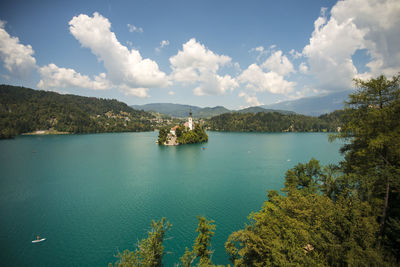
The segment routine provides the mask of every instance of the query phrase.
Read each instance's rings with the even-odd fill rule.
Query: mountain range
[[[268,105],[260,106],[268,109],[273,109],[288,110],[293,111],[300,114],[312,116],[317,116],[335,111],[344,108],[344,101],[347,100],[349,94],[353,92],[348,90],[346,91],[337,92],[326,95],[311,97],[303,98],[295,100],[282,102]]]
[[[322,96],[311,97],[277,103],[273,104],[247,108],[239,110],[230,110],[222,106],[210,107],[202,107],[187,105],[168,103],[153,103],[142,105],[131,105],[132,108],[149,112],[155,112],[171,116],[180,118],[188,116],[190,111],[191,111],[194,118],[209,118],[226,113],[235,112],[241,113],[276,112],[283,114],[291,114],[295,113],[312,116],[317,116],[335,111],[344,108],[344,102],[352,91],[344,91],[340,92],[337,92]]]

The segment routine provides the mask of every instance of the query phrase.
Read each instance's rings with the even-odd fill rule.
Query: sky
[[[130,105],[152,103],[175,103],[209,107],[221,105],[231,109],[267,104],[353,89],[353,78],[368,79],[382,74],[390,76],[400,73],[400,0],[347,0],[341,1],[319,0],[300,1],[296,0],[270,1],[253,0],[185,1],[153,0],[133,1],[28,1],[0,1],[0,83],[71,94],[117,99]]]

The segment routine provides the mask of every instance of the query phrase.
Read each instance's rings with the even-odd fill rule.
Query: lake
[[[187,245],[190,249],[196,236],[197,214],[215,220],[216,231],[212,244],[214,264],[228,264],[229,260],[225,252],[224,243],[233,231],[243,228],[249,214],[260,209],[266,198],[266,190],[283,188],[285,171],[300,162],[306,163],[314,156],[323,164],[336,163],[342,159],[338,151],[342,144],[338,142],[329,143],[327,133],[231,133],[209,132],[209,143],[171,147],[162,147],[155,144],[158,132],[77,135],[21,136],[13,140],[0,140],[0,262],[5,266],[104,266],[116,260],[113,255],[125,249],[133,249],[138,240],[146,237],[152,219],[167,218],[173,226],[164,243],[166,254],[164,258],[165,266],[173,266],[183,254]],[[48,240],[37,244],[30,243],[38,234]]]

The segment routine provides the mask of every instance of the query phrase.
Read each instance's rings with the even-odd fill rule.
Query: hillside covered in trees
[[[22,87],[18,87],[7,85],[0,85],[0,138],[10,138],[22,133],[51,129],[59,132],[78,133],[124,132],[154,130],[150,120],[152,117],[149,113],[135,110],[123,103],[116,100],[100,99],[92,97],[85,97],[73,95],[64,95],[53,92],[35,90]]]
[[[329,132],[335,132],[342,124],[342,116],[344,112],[342,110],[338,110],[331,113],[322,115],[318,117],[314,117],[296,114],[284,114],[276,112],[241,113],[226,113],[212,118],[208,120],[206,125],[208,129],[215,131],[253,132],[282,132],[286,131],[303,132],[320,132],[324,131]]]
[[[343,113],[344,121],[341,132],[334,137],[347,140],[341,150],[345,159],[337,165],[321,166],[315,158],[306,163],[300,163],[286,172],[284,187],[281,191],[268,191],[268,198],[264,203],[260,211],[251,214],[245,227],[231,234],[225,244],[225,248],[234,266],[399,266],[400,262],[400,107],[400,74],[389,80],[383,76],[365,81],[355,80],[358,91],[350,95],[348,106]],[[164,253],[163,240],[171,226],[164,218],[157,222],[153,222],[147,238],[141,240],[133,251],[127,250],[118,254],[114,266],[161,266]],[[179,266],[213,266],[211,241],[216,229],[214,221],[198,216],[197,236],[191,249],[187,247],[180,260]]]

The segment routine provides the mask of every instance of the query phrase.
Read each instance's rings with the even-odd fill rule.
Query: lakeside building
[[[193,127],[194,125],[192,116],[192,112],[189,113],[188,121],[185,122],[184,125],[186,129],[192,130],[195,128]],[[170,129],[170,134],[174,136],[176,135],[176,131],[178,127],[179,129],[179,125],[176,125]]]

